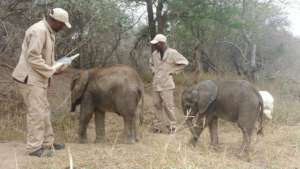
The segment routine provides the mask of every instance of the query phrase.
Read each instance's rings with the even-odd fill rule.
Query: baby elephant
[[[194,146],[205,126],[209,126],[210,137],[212,146],[216,146],[218,143],[218,135],[217,131],[218,127],[218,118],[237,123],[243,134],[243,141],[239,156],[245,153],[248,157],[248,152],[250,144],[252,131],[257,128],[255,126],[257,120],[260,120],[258,134],[263,132],[262,131],[263,101],[259,93],[249,82],[241,80],[231,81],[216,81],[206,80],[208,81],[203,81],[191,87],[184,90],[182,96],[182,108],[187,118],[186,123],[190,129],[192,136],[191,142]],[[196,124],[192,124],[194,119]],[[205,119],[204,125],[203,123],[203,119]]]
[[[138,114],[137,107],[141,98],[143,107],[143,102],[144,86],[142,81],[137,72],[133,69],[124,65],[117,65],[112,67],[102,68],[96,68],[82,71],[74,77],[71,86],[71,112],[75,111],[76,106],[80,104],[80,121],[79,134],[80,142],[83,143],[87,141],[87,126],[93,115],[95,115],[96,135],[96,142],[103,141],[105,134],[105,112],[114,112],[123,117],[125,127],[124,128],[124,133],[127,138],[127,143],[133,143],[137,141],[136,128],[136,119],[142,120],[142,114]]]

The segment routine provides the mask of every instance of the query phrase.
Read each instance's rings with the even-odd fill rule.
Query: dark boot
[[[55,150],[61,150],[65,148],[65,144],[55,143],[54,142],[53,146]]]
[[[29,153],[29,156],[44,157],[52,157],[54,153],[52,149],[49,149],[41,148],[33,152]]]
[[[39,149],[33,152],[29,153],[29,156],[34,156],[41,157],[44,151],[44,149],[42,148]]]

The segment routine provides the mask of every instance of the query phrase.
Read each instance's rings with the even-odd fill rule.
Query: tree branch
[[[216,43],[228,44],[232,46],[238,50],[241,56],[246,63],[248,62],[248,61],[244,54],[243,53],[242,49],[237,45],[235,43],[228,41],[217,41]]]

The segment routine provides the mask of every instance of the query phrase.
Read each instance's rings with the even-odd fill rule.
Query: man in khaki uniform
[[[157,34],[151,42],[150,42],[153,46],[155,50],[152,55],[150,59],[150,67],[152,71],[153,75],[153,99],[154,105],[159,122],[157,130],[162,133],[166,127],[168,129],[169,133],[173,133],[175,131],[176,121],[176,115],[175,117],[176,107],[174,101],[174,94],[175,84],[173,79],[173,75],[182,71],[184,67],[188,65],[188,60],[178,52],[174,49],[168,47],[166,43],[168,38],[161,34]]]
[[[55,36],[55,32],[58,32],[65,27],[71,28],[68,14],[64,9],[58,8],[54,8],[46,18],[34,24],[26,31],[22,46],[22,49],[19,61],[12,75],[17,84],[18,89],[23,97],[25,103],[28,111],[27,114],[27,149],[30,155],[40,157],[44,155],[52,155],[53,149],[63,149],[65,144],[54,144],[54,138],[53,131],[50,119],[50,113],[51,113],[47,97],[47,91],[52,75],[61,73],[66,66],[62,66],[56,69],[52,67],[55,62],[54,57]]]

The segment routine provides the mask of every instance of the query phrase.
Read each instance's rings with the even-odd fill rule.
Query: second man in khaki
[[[157,117],[158,117],[159,123],[156,130],[163,132],[165,128],[171,133],[175,132],[176,120],[176,108],[174,100],[174,94],[175,84],[173,79],[173,75],[182,71],[188,64],[188,60],[178,52],[174,49],[167,47],[167,38],[161,34],[157,34],[154,39],[150,42],[153,46],[155,50],[152,55],[150,59],[150,67],[152,71],[153,75],[153,100],[156,113]]]

